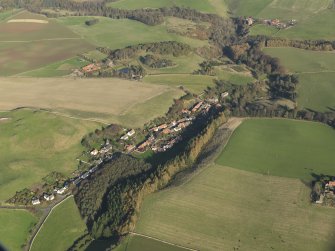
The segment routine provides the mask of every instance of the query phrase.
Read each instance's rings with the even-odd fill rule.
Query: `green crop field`
[[[151,250],[160,251],[186,251],[187,249],[171,245],[155,240],[140,236],[133,236],[133,235],[125,238],[122,242],[115,250],[116,251],[147,251]]]
[[[3,246],[9,250],[13,251],[17,251],[22,250],[21,245],[24,245],[28,237],[29,231],[37,222],[37,218],[29,212],[25,210],[5,209],[0,209],[0,222],[1,226],[0,231],[0,242]]]
[[[329,251],[334,250],[335,210],[328,208],[321,208],[311,205],[309,201],[309,188],[297,179],[269,176],[217,165],[210,165],[187,182],[181,185],[174,187],[149,195],[144,201],[136,228],[136,232],[199,250],[256,250],[260,251],[277,250],[314,251],[316,250]],[[242,151],[239,157],[243,156]]]
[[[68,174],[75,170],[77,166],[76,156],[79,156],[84,148],[80,144],[82,137],[96,128],[100,128],[100,124],[88,121],[80,121],[63,117],[48,113],[29,110],[25,109],[8,112],[1,112],[0,117],[9,119],[4,121],[0,121],[0,161],[1,165],[0,188],[0,202],[5,200],[14,195],[16,191],[29,187],[35,183],[40,182],[42,178],[52,171],[57,171]]]
[[[90,26],[85,25],[86,20],[90,19],[90,17],[66,17],[62,18],[57,18],[58,22],[68,27],[74,32],[84,38],[91,43],[97,46],[104,46],[112,49],[123,48],[123,47],[140,43],[156,42],[161,41],[169,41],[173,40],[186,43],[194,47],[200,47],[208,44],[208,42],[181,36],[173,33],[169,33],[164,25],[149,26],[139,22],[126,19],[114,19],[99,17],[99,21],[97,24]]]
[[[228,0],[228,5],[231,11],[237,16],[253,16],[259,18],[277,18],[283,20],[289,20],[293,19],[297,20],[297,25],[292,28],[283,30],[274,35],[277,36],[298,39],[335,39],[335,34],[332,27],[334,27],[335,23],[334,15],[335,9],[328,9],[334,4],[332,0],[317,1],[311,0]],[[260,29],[256,26],[252,28],[252,33],[264,34],[264,29]]]
[[[73,198],[73,197],[68,198],[53,210],[45,222],[40,231],[36,237],[33,243],[31,250],[34,251],[40,251],[44,250],[55,251],[63,251],[68,249],[73,243],[76,239],[83,235],[86,230],[86,226],[83,220],[82,220],[78,209]]]
[[[84,79],[62,78],[2,78],[0,81],[0,92],[7,94],[0,99],[0,110],[8,110],[20,107],[29,107],[44,108],[81,118],[87,118],[100,119],[106,122],[119,122],[119,118],[125,115],[134,108],[139,105],[153,100],[154,97],[167,93],[166,95],[160,96],[165,100],[157,100],[156,104],[151,103],[153,106],[159,104],[157,108],[152,108],[153,113],[142,111],[143,116],[141,120],[142,122],[153,116],[160,116],[166,112],[177,94],[171,95],[171,88],[163,85],[156,85],[118,79]],[[126,125],[135,126],[141,126],[140,122],[130,118],[127,120],[122,120]],[[148,108],[143,104],[143,109]]]
[[[217,161],[218,164],[260,173],[281,176],[296,178],[308,181],[312,179],[311,173],[335,175],[334,161],[335,143],[335,133],[332,128],[320,123],[279,119],[251,119],[243,122],[241,126],[237,128],[230,140],[229,143],[220,156]]]
[[[324,111],[328,108],[335,108],[335,85],[334,81],[335,71],[335,54],[332,52],[325,52],[305,50],[294,48],[265,48],[264,51],[271,56],[279,58],[281,62],[290,72],[299,74],[300,83],[298,90],[298,106],[313,109],[320,111]]]
[[[227,16],[227,7],[224,0],[194,0],[190,1],[186,0],[159,0],[161,1],[153,0],[120,0],[118,1],[109,3],[108,6],[115,8],[128,9],[154,8],[168,7],[177,6],[184,7],[188,7],[199,11],[220,14],[218,15]]]
[[[0,75],[7,76],[12,75],[31,70],[44,66],[48,64],[70,58],[78,54],[94,48],[93,46],[64,26],[56,22],[41,15],[33,14],[26,11],[22,11],[9,17],[0,24]],[[23,22],[13,23],[7,23],[17,19],[31,19],[48,23]]]

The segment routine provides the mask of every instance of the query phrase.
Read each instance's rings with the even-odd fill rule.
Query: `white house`
[[[230,94],[227,92],[225,92],[221,94],[221,97],[224,98],[228,96]]]
[[[57,194],[62,194],[67,190],[67,186],[65,186],[59,189],[57,189],[57,192],[56,190]]]
[[[122,140],[128,140],[129,138],[130,137],[126,134],[122,136],[121,139]]]
[[[93,150],[89,153],[93,156],[95,156],[100,152],[96,149]]]
[[[133,129],[129,131],[128,130],[127,134],[129,137],[133,136],[135,134],[135,130]]]
[[[36,205],[40,204],[40,200],[37,198],[33,198],[32,201],[32,205]]]
[[[44,199],[47,201],[51,201],[55,199],[53,198],[55,198],[53,194],[49,195],[48,194],[44,194]]]

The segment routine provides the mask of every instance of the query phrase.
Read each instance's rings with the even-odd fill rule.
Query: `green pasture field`
[[[143,123],[154,117],[163,115],[168,110],[174,99],[182,95],[182,92],[173,88],[167,86],[150,84],[113,78],[109,79],[92,79],[70,78],[23,78],[0,78],[0,93],[6,93],[0,101],[0,110],[10,110],[19,107],[28,107],[43,108],[58,112],[65,116],[71,116],[76,118],[100,121],[106,123],[121,123],[126,126],[135,126],[142,127]],[[132,116],[136,116],[137,120],[133,120]]]
[[[122,243],[113,251],[147,251],[151,250],[158,251],[186,251],[187,249],[171,245],[155,240],[140,236],[136,236],[132,235],[127,237],[122,241]]]
[[[290,72],[299,74],[298,103],[300,107],[308,108],[320,111],[326,111],[329,107],[333,108],[335,104],[335,85],[334,81],[335,71],[335,54],[332,52],[325,52],[305,50],[294,48],[265,48],[264,51],[271,56],[279,58],[281,62]]]
[[[37,222],[37,218],[29,212],[25,210],[17,209],[5,209],[1,208],[0,211],[0,226],[1,224],[0,233],[0,242],[3,246],[9,250],[13,251],[17,251],[22,250],[21,245],[25,244],[28,237],[29,231]]]
[[[185,93],[182,91],[177,89],[173,89],[162,93],[162,94],[153,97],[144,101],[145,102],[140,102],[135,105],[131,106],[116,118],[117,122],[121,124],[126,125],[130,127],[138,126],[139,127],[153,119],[157,117],[162,116],[166,113],[171,105],[173,100],[181,97]]]
[[[16,14],[8,18],[8,20],[17,19],[35,19],[48,21],[48,24],[32,23],[6,23],[8,21],[0,22],[0,75],[4,76],[8,76],[32,70],[58,61],[62,61],[75,56],[78,54],[94,49],[94,46],[89,43],[74,33],[69,29],[63,25],[60,24],[52,19],[48,19],[44,16],[23,11]]]
[[[313,251],[317,250],[328,251],[334,250],[335,209],[312,206],[309,201],[310,189],[298,179],[270,176],[217,165],[209,165],[183,184],[178,186],[174,186],[148,196],[144,201],[135,231],[139,233],[151,236],[162,240],[199,250],[256,250],[260,251],[277,250]],[[241,150],[239,157],[244,157]]]
[[[214,86],[214,83],[215,77],[204,75],[181,74],[160,74],[156,75],[149,75],[144,78],[144,82],[156,84],[169,85],[167,86],[176,87],[183,86],[185,89],[190,91],[191,92],[198,94],[202,93],[208,86]]]
[[[18,74],[18,76],[27,77],[39,77],[37,78],[46,77],[57,77],[66,76],[72,73],[74,69],[77,69],[82,67],[90,63],[90,62],[87,61],[79,57],[74,57],[69,59],[68,59],[53,63],[52,63],[40,68]]]
[[[154,8],[169,7],[175,6],[186,7],[198,10],[199,11],[220,14],[218,15],[227,16],[227,7],[224,0],[194,0],[190,1],[186,0],[162,0],[158,1],[154,0],[119,0],[121,1],[112,2],[107,5],[114,8],[129,9]]]
[[[93,50],[82,54],[84,56],[88,58],[96,61],[100,61],[106,58],[107,56],[107,55],[97,50]]]
[[[225,80],[231,82],[231,83],[240,85],[245,84],[252,82],[254,79],[250,76],[243,74],[238,73],[234,73],[226,71],[218,70],[216,72],[216,76],[201,75],[185,74],[155,74],[149,75],[144,78],[144,82],[156,84],[161,84],[170,86],[175,87],[183,86],[187,90],[194,93],[199,94],[203,92],[206,88],[214,86],[216,79]]]
[[[241,126],[237,128],[226,147],[216,162],[219,164],[249,171],[257,172],[266,175],[272,175],[288,177],[300,179],[307,181],[312,180],[311,173],[322,174],[335,175],[334,161],[335,143],[335,133],[333,129],[324,124],[313,122],[299,121],[280,119],[248,119],[243,122]]]
[[[10,112],[1,112],[0,117],[9,119],[4,121],[0,121],[0,150],[2,154],[0,156],[1,170],[0,183],[0,203],[14,195],[16,191],[29,187],[36,183],[40,182],[43,177],[53,171],[61,172],[65,174],[69,174],[76,169],[78,163],[76,157],[80,155],[84,149],[80,144],[82,137],[100,126],[97,122],[83,121],[58,116],[50,113],[24,109]]]
[[[335,53],[331,52],[321,51],[314,51],[288,47],[282,47],[280,48],[264,48],[264,52],[270,55],[270,56],[279,58],[282,64],[290,71],[296,73],[306,73],[329,72],[335,72]]]
[[[86,230],[86,226],[83,220],[82,220],[78,209],[73,198],[73,197],[68,198],[53,210],[45,222],[40,231],[36,237],[33,243],[31,250],[34,251],[40,251],[44,250],[55,251],[63,251],[68,249],[72,245],[75,240],[84,234]]]
[[[194,47],[199,47],[208,45],[208,42],[181,36],[173,33],[169,33],[163,25],[149,26],[139,22],[126,19],[113,19],[101,17],[95,17],[100,19],[97,24],[90,26],[85,25],[85,21],[92,17],[65,17],[63,18],[57,18],[58,22],[66,26],[89,42],[97,46],[103,46],[112,49],[122,48],[131,45],[142,43],[165,41],[171,41],[173,40],[189,44]]]
[[[255,24],[257,25],[253,25],[250,29],[250,31],[249,35],[258,35],[273,36],[279,32],[279,30],[275,27],[267,25],[261,24]]]
[[[289,20],[293,19],[297,20],[297,25],[291,28],[283,30],[275,34],[275,36],[284,37],[295,39],[328,39],[330,40],[335,39],[335,33],[332,31],[335,24],[334,13],[334,9],[328,9],[334,4],[332,0],[319,1],[309,0],[228,0],[228,5],[231,11],[237,16],[251,16],[259,18],[277,18],[281,20]],[[264,34],[264,32],[269,32],[264,29],[259,29],[259,27],[252,27],[252,34]]]
[[[299,74],[299,78],[300,86],[298,89],[298,93],[299,93],[297,101],[299,106],[302,107],[312,109],[318,111],[326,111],[330,109],[335,109],[335,81],[334,83],[335,75],[335,71],[330,73],[323,73]]]

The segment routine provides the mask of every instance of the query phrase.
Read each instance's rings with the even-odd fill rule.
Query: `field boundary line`
[[[82,40],[82,38],[78,37],[76,38],[50,38],[34,40],[0,40],[1,43],[28,43],[44,41],[54,41],[71,40]]]
[[[192,251],[199,251],[198,249],[194,249],[180,245],[166,241],[150,236],[134,232],[129,232],[130,235],[133,235],[142,237],[154,240],[167,244],[181,248]]]
[[[40,225],[38,229],[31,240],[28,244],[29,246],[28,251],[31,251],[31,246],[32,248],[35,239],[38,234],[46,221],[55,208],[57,207],[69,198],[73,197],[73,195],[69,195],[71,196],[66,197],[51,208],[51,209],[48,213],[48,214],[44,219]]]

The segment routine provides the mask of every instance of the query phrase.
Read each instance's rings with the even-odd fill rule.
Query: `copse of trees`
[[[293,101],[296,101],[297,93],[296,89],[298,82],[298,76],[296,75],[286,75],[274,74],[269,76],[269,80],[268,82],[269,90],[271,98],[275,99],[280,98],[284,98],[289,99]]]
[[[140,56],[140,58],[139,58],[141,62],[142,63],[152,68],[163,68],[171,66],[175,65],[174,64],[172,61],[172,60],[161,58],[159,58],[155,56],[148,54],[144,56]]]

